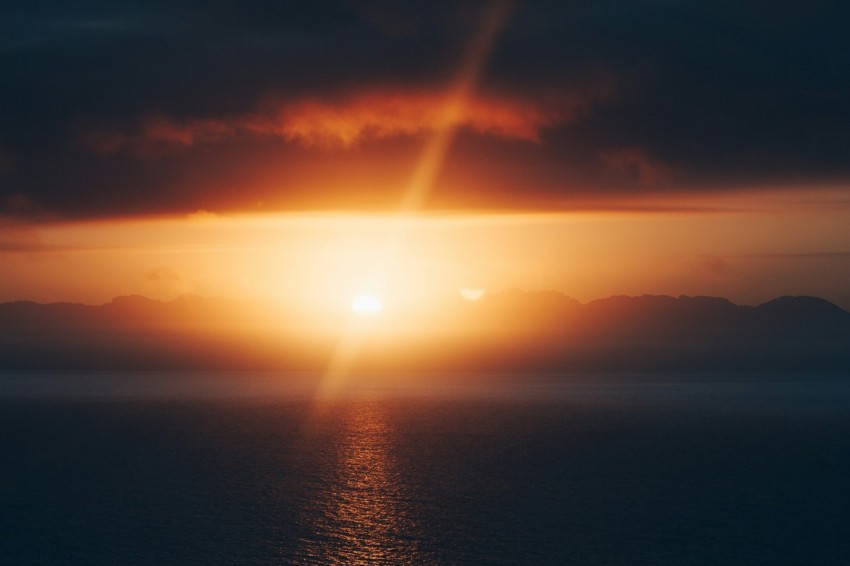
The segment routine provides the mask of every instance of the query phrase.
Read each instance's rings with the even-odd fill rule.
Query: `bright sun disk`
[[[359,314],[375,314],[382,310],[383,305],[381,301],[377,296],[370,294],[361,294],[354,298],[351,304],[352,311]]]

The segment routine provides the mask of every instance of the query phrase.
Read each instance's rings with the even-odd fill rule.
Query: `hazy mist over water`
[[[850,384],[844,375],[807,381],[806,376],[713,377],[707,376],[578,376],[573,379],[527,376],[392,381],[365,378],[331,402],[318,404],[311,399],[315,384],[308,377],[265,374],[149,374],[139,375],[97,374],[0,376],[0,438],[5,449],[0,474],[0,551],[9,563],[181,564],[242,563],[329,564],[385,563],[717,564],[842,564],[850,548],[845,535],[850,525]]]

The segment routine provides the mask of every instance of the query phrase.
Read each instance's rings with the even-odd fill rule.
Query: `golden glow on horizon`
[[[423,214],[406,220],[404,233],[388,244],[386,237],[398,220],[395,215],[320,213],[248,215],[195,214],[190,218],[146,218],[21,226],[1,231],[0,261],[11,277],[0,278],[0,301],[29,300],[41,302],[63,301],[102,304],[119,295],[137,294],[167,301],[185,293],[281,302],[321,325],[348,310],[354,289],[373,291],[396,311],[431,311],[444,300],[457,299],[460,289],[487,288],[487,295],[511,288],[559,290],[583,302],[618,294],[722,295],[740,303],[753,304],[785,294],[811,294],[850,306],[843,282],[850,278],[848,265],[850,232],[845,209],[829,200],[823,207],[780,206],[791,197],[781,193],[775,201],[764,195],[760,201],[768,210],[619,213]]]

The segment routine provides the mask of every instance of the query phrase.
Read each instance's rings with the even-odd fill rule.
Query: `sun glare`
[[[363,294],[355,297],[351,304],[351,310],[359,314],[375,314],[381,311],[383,307],[381,300],[377,296],[370,294]]]
[[[461,288],[459,291],[461,296],[466,300],[472,302],[480,300],[486,293],[486,289],[482,288]]]

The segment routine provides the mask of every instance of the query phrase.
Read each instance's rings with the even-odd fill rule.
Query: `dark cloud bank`
[[[296,3],[267,2],[7,2],[0,10],[0,200],[4,214],[45,214],[68,217],[236,209],[391,205],[398,197],[432,124],[428,121],[489,4],[485,3],[349,1]],[[850,179],[850,41],[846,32],[850,8],[839,2],[619,2],[518,2],[495,48],[468,115],[456,124],[461,130],[429,204],[526,205],[545,207],[586,194],[686,193],[734,188],[839,184]],[[360,187],[380,174],[372,193],[350,195],[345,184]]]

